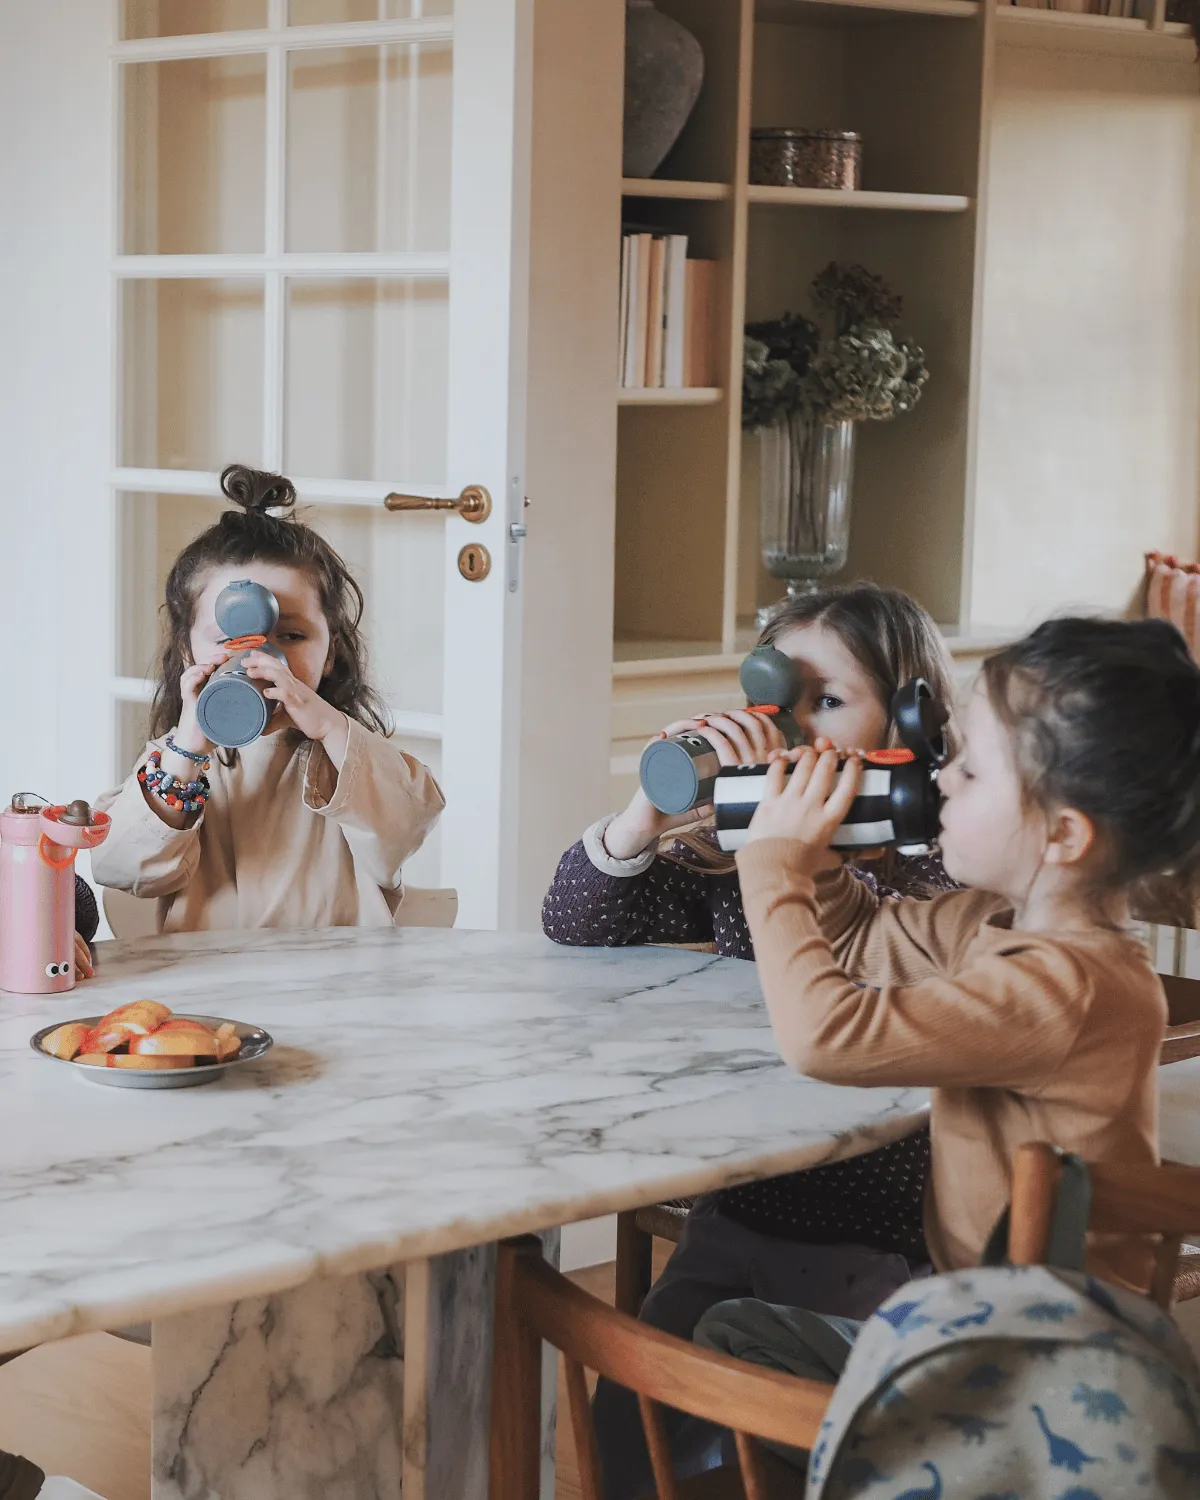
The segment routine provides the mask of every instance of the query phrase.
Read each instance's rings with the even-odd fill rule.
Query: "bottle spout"
[[[89,827],[93,825],[92,811],[88,803],[82,799],[77,799],[69,804],[59,816],[60,823],[81,827]]]

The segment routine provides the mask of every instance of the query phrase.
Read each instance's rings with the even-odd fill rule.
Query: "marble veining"
[[[535,936],[462,931],[336,929],[313,933],[218,933],[101,945],[98,978],[65,997],[0,997],[0,1351],[71,1333],[270,1297],[320,1277],[348,1276],[646,1202],[846,1156],[905,1134],[926,1106],[921,1090],[847,1090],[800,1079],[778,1062],[752,964],[667,948],[567,950]],[[142,997],[264,1025],[278,1045],[264,1061],[209,1087],[172,1093],[101,1089],[32,1055],[27,1039],[40,1026]]]
[[[403,1469],[402,1430],[397,1418],[403,1402],[404,1267],[365,1275],[314,1281],[285,1294],[180,1314],[154,1324],[153,1500],[259,1500],[275,1494],[306,1500],[400,1500]]]

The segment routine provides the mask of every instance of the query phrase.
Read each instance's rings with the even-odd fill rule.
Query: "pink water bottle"
[[[79,849],[97,847],[108,835],[111,819],[79,800],[67,806],[49,806],[31,794],[18,794],[0,816],[0,989],[20,994],[48,994],[68,991],[74,987],[75,882],[74,863]]]

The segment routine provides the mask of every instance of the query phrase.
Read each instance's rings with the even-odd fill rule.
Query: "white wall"
[[[1140,577],[1142,552],[1154,548],[1196,556],[1198,498],[1197,432],[1200,419],[1200,95],[1194,66],[1003,46],[998,51],[989,190],[978,486],[971,611],[973,633],[1022,626],[1053,608],[1079,603],[1123,609]]]
[[[110,735],[106,703],[108,593],[111,557],[105,482],[108,463],[108,278],[110,171],[108,30],[111,7],[97,0],[6,0],[0,7],[0,315],[0,524],[3,528],[0,636],[5,644],[0,700],[0,799],[24,788],[63,798],[94,793]]]

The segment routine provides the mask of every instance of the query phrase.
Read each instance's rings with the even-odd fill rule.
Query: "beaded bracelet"
[[[167,733],[165,742],[166,748],[181,757],[200,766],[202,772],[207,771],[211,763],[210,758],[207,752],[196,753],[188,751],[177,744],[173,738],[174,730]]]
[[[161,768],[161,751],[155,749],[149,753],[146,763],[138,772],[138,780],[168,806],[175,810],[187,813],[198,812],[203,808],[211,793],[211,786],[206,776],[202,774],[194,782],[182,783]]]

